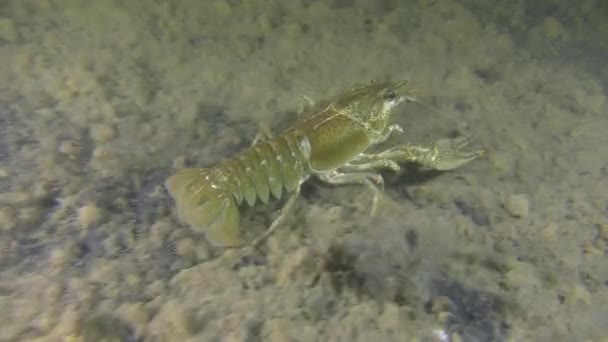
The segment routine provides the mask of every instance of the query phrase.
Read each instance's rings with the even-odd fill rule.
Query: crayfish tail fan
[[[175,201],[178,217],[180,221],[205,234],[207,238],[211,243],[224,246],[231,246],[240,244],[239,229],[239,218],[238,211],[232,197],[223,191],[215,183],[214,174],[211,169],[197,168],[186,168],[175,173],[166,180],[165,186],[171,196]]]

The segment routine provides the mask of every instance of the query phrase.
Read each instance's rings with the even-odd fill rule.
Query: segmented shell
[[[239,204],[245,201],[252,207],[258,198],[263,203],[268,203],[271,194],[277,198],[281,197],[284,189],[288,192],[293,191],[301,182],[304,176],[304,166],[306,162],[307,152],[301,150],[300,137],[293,135],[287,135],[259,143],[235,158],[219,166],[227,176],[228,181],[231,185],[230,190]]]

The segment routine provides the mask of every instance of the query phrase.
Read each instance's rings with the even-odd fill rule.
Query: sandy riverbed
[[[0,340],[152,341],[606,341],[608,308],[608,108],[606,97],[608,79],[608,9],[599,1],[587,0],[570,9],[566,0],[535,8],[520,1],[495,1],[491,7],[482,1],[291,1],[74,1],[0,1],[0,307]],[[392,140],[426,143],[454,134],[473,134],[474,142],[488,149],[488,157],[446,174],[419,173],[389,174],[380,217],[368,217],[369,193],[358,187],[329,187],[313,181],[306,186],[292,218],[268,240],[262,253],[238,262],[237,252],[211,249],[200,236],[175,222],[172,204],[161,186],[168,174],[179,165],[209,165],[238,151],[253,140],[258,122],[288,122],[293,119],[299,92],[320,100],[360,81],[404,77],[420,88],[421,100],[430,106],[407,104],[400,109],[396,121],[405,127],[405,134]],[[243,224],[253,234],[261,232],[273,216],[276,205],[243,211]]]

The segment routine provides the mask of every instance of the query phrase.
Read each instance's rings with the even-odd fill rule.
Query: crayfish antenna
[[[434,111],[438,113],[439,109],[433,106],[419,100],[415,97],[413,96],[405,96],[404,98],[406,101],[416,103]]]

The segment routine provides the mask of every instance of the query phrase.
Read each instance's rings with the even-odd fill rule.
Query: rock
[[[0,42],[12,43],[16,41],[18,37],[17,29],[16,29],[14,21],[10,19],[6,18],[0,18]]]
[[[101,218],[101,210],[94,204],[88,204],[78,209],[78,221],[82,227],[86,229],[99,222]]]
[[[0,230],[10,230],[14,228],[17,224],[16,212],[13,208],[6,206],[8,207],[0,207]]]
[[[114,315],[119,318],[123,321],[127,323],[134,329],[136,336],[141,337],[145,330],[147,324],[149,320],[149,315],[147,311],[144,306],[140,303],[125,303],[119,306],[115,311]]]
[[[111,125],[105,124],[93,124],[90,129],[90,136],[94,141],[101,142],[106,142],[114,138],[114,129]]]
[[[187,238],[181,238],[176,244],[176,252],[178,256],[189,258],[193,257],[195,252],[195,245],[193,239]]]
[[[518,218],[526,218],[529,214],[529,200],[527,195],[523,194],[512,194],[507,197],[504,202],[504,207],[511,216]]]

